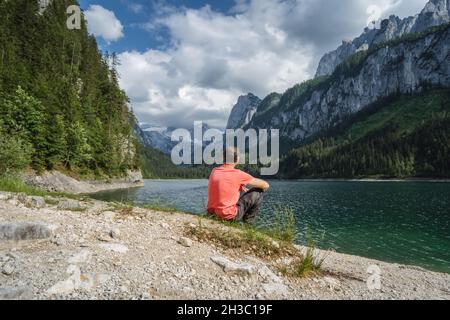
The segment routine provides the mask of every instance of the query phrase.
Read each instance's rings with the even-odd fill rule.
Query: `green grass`
[[[290,255],[295,255],[296,251],[292,243],[276,241],[266,234],[250,226],[226,222],[222,223],[216,220],[208,220],[214,224],[214,226],[206,226],[203,222],[204,218],[200,217],[198,223],[195,227],[187,226],[186,231],[186,236],[193,237],[202,242],[212,243],[225,249],[238,249],[243,251],[265,259],[273,259],[281,256]]]
[[[264,232],[273,238],[283,241],[294,243],[295,237],[296,221],[295,216],[295,212],[293,208],[289,207],[278,206],[275,210],[275,221],[273,225],[269,228],[262,231]]]
[[[307,248],[305,254],[301,260],[294,266],[295,276],[300,277],[306,277],[312,273],[316,274],[321,272],[323,264],[327,256],[320,257],[316,252],[314,243],[310,243]]]
[[[150,210],[169,213],[175,213],[180,211],[176,209],[178,208],[162,204],[148,204],[144,205],[138,205],[139,207]]]
[[[28,185],[18,176],[9,174],[4,175],[0,175],[0,191],[10,192],[17,193],[23,193],[27,195],[34,196],[40,196],[44,197],[49,196],[63,197],[67,198],[78,199],[82,197],[77,195],[61,192],[50,192],[40,188]]]
[[[318,275],[322,273],[322,267],[327,255],[319,255],[316,250],[314,242],[310,240],[306,248],[306,252],[299,258],[293,260],[289,265],[280,267],[280,270],[283,275],[288,276],[294,277],[303,278],[313,275]]]
[[[192,237],[201,242],[211,243],[224,249],[239,250],[245,253],[249,253],[270,262],[275,262],[275,266],[279,269],[282,274],[289,277],[296,277],[303,278],[322,274],[322,267],[327,255],[321,255],[317,253],[314,242],[310,240],[304,254],[295,247],[292,238],[288,236],[287,240],[281,240],[272,237],[273,233],[273,228],[265,229],[257,229],[251,226],[228,222],[223,222],[209,218],[205,219],[199,216],[197,226],[187,226],[185,232],[187,237]],[[287,265],[278,265],[277,259],[281,257],[290,257],[293,261]],[[212,223],[212,225],[204,223],[204,220]]]

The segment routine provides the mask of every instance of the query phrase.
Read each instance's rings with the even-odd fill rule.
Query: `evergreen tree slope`
[[[450,178],[450,89],[440,89],[413,95],[405,95],[392,97],[383,100],[350,117],[339,126],[317,135],[300,147],[290,151],[281,161],[280,176],[284,178],[362,178],[366,177],[381,178],[406,178],[415,177],[438,178]]]
[[[0,154],[0,159],[21,165],[5,167],[2,171],[22,169],[30,165],[37,171],[57,169],[66,170],[82,176],[123,176],[127,171],[138,167],[138,158],[135,140],[130,119],[134,118],[128,109],[126,94],[119,88],[116,68],[118,63],[116,55],[102,55],[93,36],[88,34],[84,18],[80,30],[69,30],[66,25],[66,8],[70,5],[79,3],[72,0],[54,0],[43,14],[38,14],[38,1],[20,0],[8,1],[0,0]],[[21,150],[13,154],[5,150]]]

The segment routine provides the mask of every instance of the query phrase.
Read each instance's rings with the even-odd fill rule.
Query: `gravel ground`
[[[319,256],[326,256],[322,274],[307,278],[283,277],[272,263],[243,252],[225,249],[185,237],[185,227],[197,225],[198,217],[180,213],[164,213],[134,207],[132,212],[115,207],[108,203],[93,200],[79,201],[56,199],[20,196],[16,194],[0,193],[0,299],[450,299],[450,275],[432,272],[416,267],[393,264],[332,252],[316,251]],[[207,221],[206,227],[214,228],[219,226]],[[368,269],[375,273],[371,278]]]

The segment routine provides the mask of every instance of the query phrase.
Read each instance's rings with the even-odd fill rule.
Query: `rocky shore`
[[[129,171],[127,177],[108,180],[109,181],[99,180],[91,180],[93,181],[86,180],[80,181],[56,171],[49,172],[45,172],[41,175],[31,174],[24,174],[22,178],[27,184],[38,187],[51,192],[65,192],[75,194],[83,194],[94,193],[102,191],[129,188],[136,187],[140,187],[144,185],[144,181],[140,171]]]
[[[283,275],[278,266],[289,263],[290,256],[281,256],[274,260],[259,258],[251,252],[237,249],[226,249],[216,244],[202,241],[186,231],[199,225],[199,217],[178,213],[157,212],[149,209],[126,207],[85,198],[76,200],[52,197],[45,198],[0,192],[0,299],[450,299],[450,275],[432,272],[415,267],[393,264],[332,252],[316,251],[315,255],[323,255],[325,259],[321,273],[302,278]],[[367,283],[369,277],[368,268],[374,266],[380,270],[380,288],[369,290]],[[207,220],[202,220],[201,228],[217,229],[225,234],[231,227]],[[300,251],[306,251],[301,247],[296,247]]]

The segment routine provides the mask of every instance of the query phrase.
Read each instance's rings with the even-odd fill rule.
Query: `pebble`
[[[105,219],[109,220],[113,220],[116,216],[117,214],[115,212],[109,211],[105,211],[101,213],[103,214],[102,215]]]
[[[111,238],[118,239],[120,238],[121,234],[120,230],[117,228],[113,229],[112,229],[109,234],[110,234]]]
[[[13,274],[16,268],[15,261],[11,259],[4,263],[2,267],[2,273],[9,276]]]
[[[185,237],[181,237],[178,241],[179,244],[185,247],[191,247],[193,244],[192,240],[189,240],[191,239]]]

